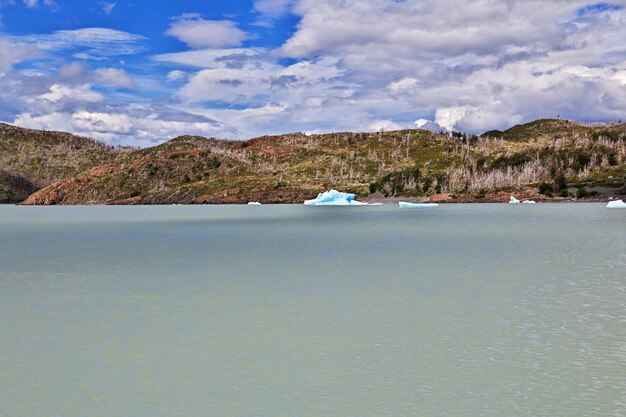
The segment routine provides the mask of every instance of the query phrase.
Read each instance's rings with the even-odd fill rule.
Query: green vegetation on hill
[[[19,173],[33,183],[39,186],[46,186],[52,183],[69,177],[95,166],[116,161],[120,155],[125,155],[129,149],[121,148],[115,148],[90,139],[62,132],[55,132],[26,129],[0,123],[0,169],[4,169]]]
[[[518,141],[539,140],[548,137],[554,137],[559,135],[568,136],[578,134],[584,134],[594,130],[593,128],[580,124],[566,120],[554,119],[541,119],[529,123],[514,126],[502,132],[495,130],[483,133],[481,137],[499,138],[509,141]]]
[[[163,203],[234,203],[256,200],[267,202],[295,202],[308,198],[327,188],[334,187],[364,195],[369,193],[370,185],[384,173],[397,169],[408,169],[419,163],[424,165],[424,172],[443,169],[445,162],[442,158],[448,145],[452,149],[454,140],[446,139],[450,144],[443,143],[438,136],[425,131],[403,131],[383,134],[364,134],[344,133],[308,136],[299,134],[257,138],[247,141],[222,141],[193,137],[178,138],[157,147],[134,152],[130,157],[131,162],[110,166],[106,171],[99,168],[84,173],[71,180],[59,183],[28,200],[34,203],[120,203],[139,202],[148,204]]]
[[[626,125],[587,126],[560,120],[540,120],[503,131],[476,136],[459,133],[448,135],[416,130],[370,133],[336,133],[320,135],[291,134],[256,138],[246,141],[229,141],[190,136],[183,136],[151,148],[135,150],[119,150],[82,138],[74,139],[80,146],[71,147],[66,142],[43,146],[41,136],[48,132],[27,131],[40,136],[37,141],[38,157],[45,161],[48,154],[55,166],[67,170],[66,178],[32,195],[25,204],[141,204],[270,202],[300,202],[330,188],[357,193],[361,196],[420,197],[442,200],[501,200],[513,192],[522,196],[545,198],[579,197],[586,198],[623,193],[626,171]],[[27,150],[18,160],[28,168]],[[58,149],[69,149],[66,158]],[[29,179],[28,173],[12,168]],[[70,164],[67,158],[79,158]],[[41,168],[29,172],[44,173]]]
[[[126,148],[115,148],[93,140],[62,132],[54,132],[26,129],[0,123],[0,171],[6,173],[0,177],[0,185],[2,192],[0,196],[0,201],[6,203],[13,203],[21,201],[36,190],[61,180],[66,179],[95,166],[122,160],[130,150]]]

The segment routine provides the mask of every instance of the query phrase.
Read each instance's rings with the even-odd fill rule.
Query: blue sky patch
[[[582,17],[590,14],[594,14],[609,11],[615,11],[622,10],[624,7],[618,4],[604,3],[598,3],[594,4],[590,4],[577,10],[577,16]]]

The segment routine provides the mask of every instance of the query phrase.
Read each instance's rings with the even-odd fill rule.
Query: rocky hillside
[[[478,136],[455,133],[449,135],[417,130],[371,133],[337,133],[321,135],[292,134],[257,138],[246,141],[224,141],[187,136],[177,138],[153,148],[132,151],[121,156],[110,150],[108,163],[99,165],[51,185],[29,197],[24,204],[156,204],[189,203],[299,202],[331,187],[356,193],[363,197],[417,197],[439,201],[497,201],[507,199],[511,192],[523,198],[547,199],[596,198],[625,195],[626,159],[626,125],[589,126],[560,120],[540,120],[501,132],[494,131]]]
[[[180,137],[157,147],[134,152],[131,162],[98,167],[62,182],[57,183],[28,199],[26,204],[139,203],[239,203],[251,200],[267,202],[297,202],[315,195],[324,188],[335,187],[365,195],[369,193],[370,184],[380,178],[380,173],[393,168],[404,169],[420,163],[431,169],[443,170],[446,144],[428,132],[407,131],[384,134],[360,134],[346,133],[327,135],[307,136],[300,134],[258,138],[243,142],[213,140],[196,137]]]
[[[32,187],[36,190],[60,180],[66,179],[95,166],[120,160],[127,156],[129,149],[112,147],[96,141],[62,132],[52,132],[26,129],[0,123],[0,171],[5,172],[0,177],[0,189],[5,202],[18,202],[24,199],[23,195],[25,191],[33,192]],[[24,182],[31,184],[26,187]]]

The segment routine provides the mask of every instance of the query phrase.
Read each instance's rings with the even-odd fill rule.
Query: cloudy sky
[[[603,3],[575,0],[253,0],[0,0],[0,120],[26,127],[74,132],[116,144],[151,145],[184,133],[225,138],[242,138],[295,131],[316,132],[392,129],[437,124],[445,128],[478,133],[540,118],[559,116],[584,121],[617,121],[626,117],[626,0]]]

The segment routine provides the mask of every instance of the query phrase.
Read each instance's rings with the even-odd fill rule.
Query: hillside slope
[[[0,123],[0,170],[12,173],[32,184],[38,189],[60,180],[66,179],[95,166],[120,160],[130,151],[124,148],[115,148],[93,140],[62,132],[52,132],[21,128]],[[21,187],[22,182],[15,180],[9,181],[6,173],[1,180],[2,188],[9,195],[21,196],[22,192],[12,187]],[[24,199],[16,200],[12,198],[7,202],[16,202]]]
[[[438,141],[431,132],[415,131],[402,131],[383,135],[346,133],[310,136],[299,134],[257,138],[244,142],[211,140],[195,137],[178,138],[157,147],[134,152],[132,162],[97,168],[56,184],[31,197],[26,204],[66,204],[125,203],[132,202],[149,204],[164,203],[238,203],[253,200],[268,202],[297,202],[315,195],[324,188],[335,187],[361,194],[368,194],[370,185],[378,179],[381,173],[396,169],[410,169],[417,163],[423,163],[427,172],[446,168],[443,159],[448,147],[453,148],[453,140]]]
[[[12,172],[0,170],[0,204],[15,203],[23,201],[30,195],[38,190],[38,187],[19,174]]]
[[[361,196],[416,197],[440,201],[502,201],[512,192],[524,197],[540,199],[579,198],[601,198],[624,195],[626,168],[626,125],[588,126],[560,120],[541,120],[512,128],[499,135],[474,136],[461,134],[447,135],[418,130],[371,133],[337,133],[321,135],[294,134],[262,137],[244,141],[224,141],[188,136],[177,138],[153,148],[136,150],[113,163],[99,166],[47,187],[28,198],[24,204],[115,204],[242,203],[253,200],[268,203],[301,201],[329,188],[335,188],[356,193]]]

